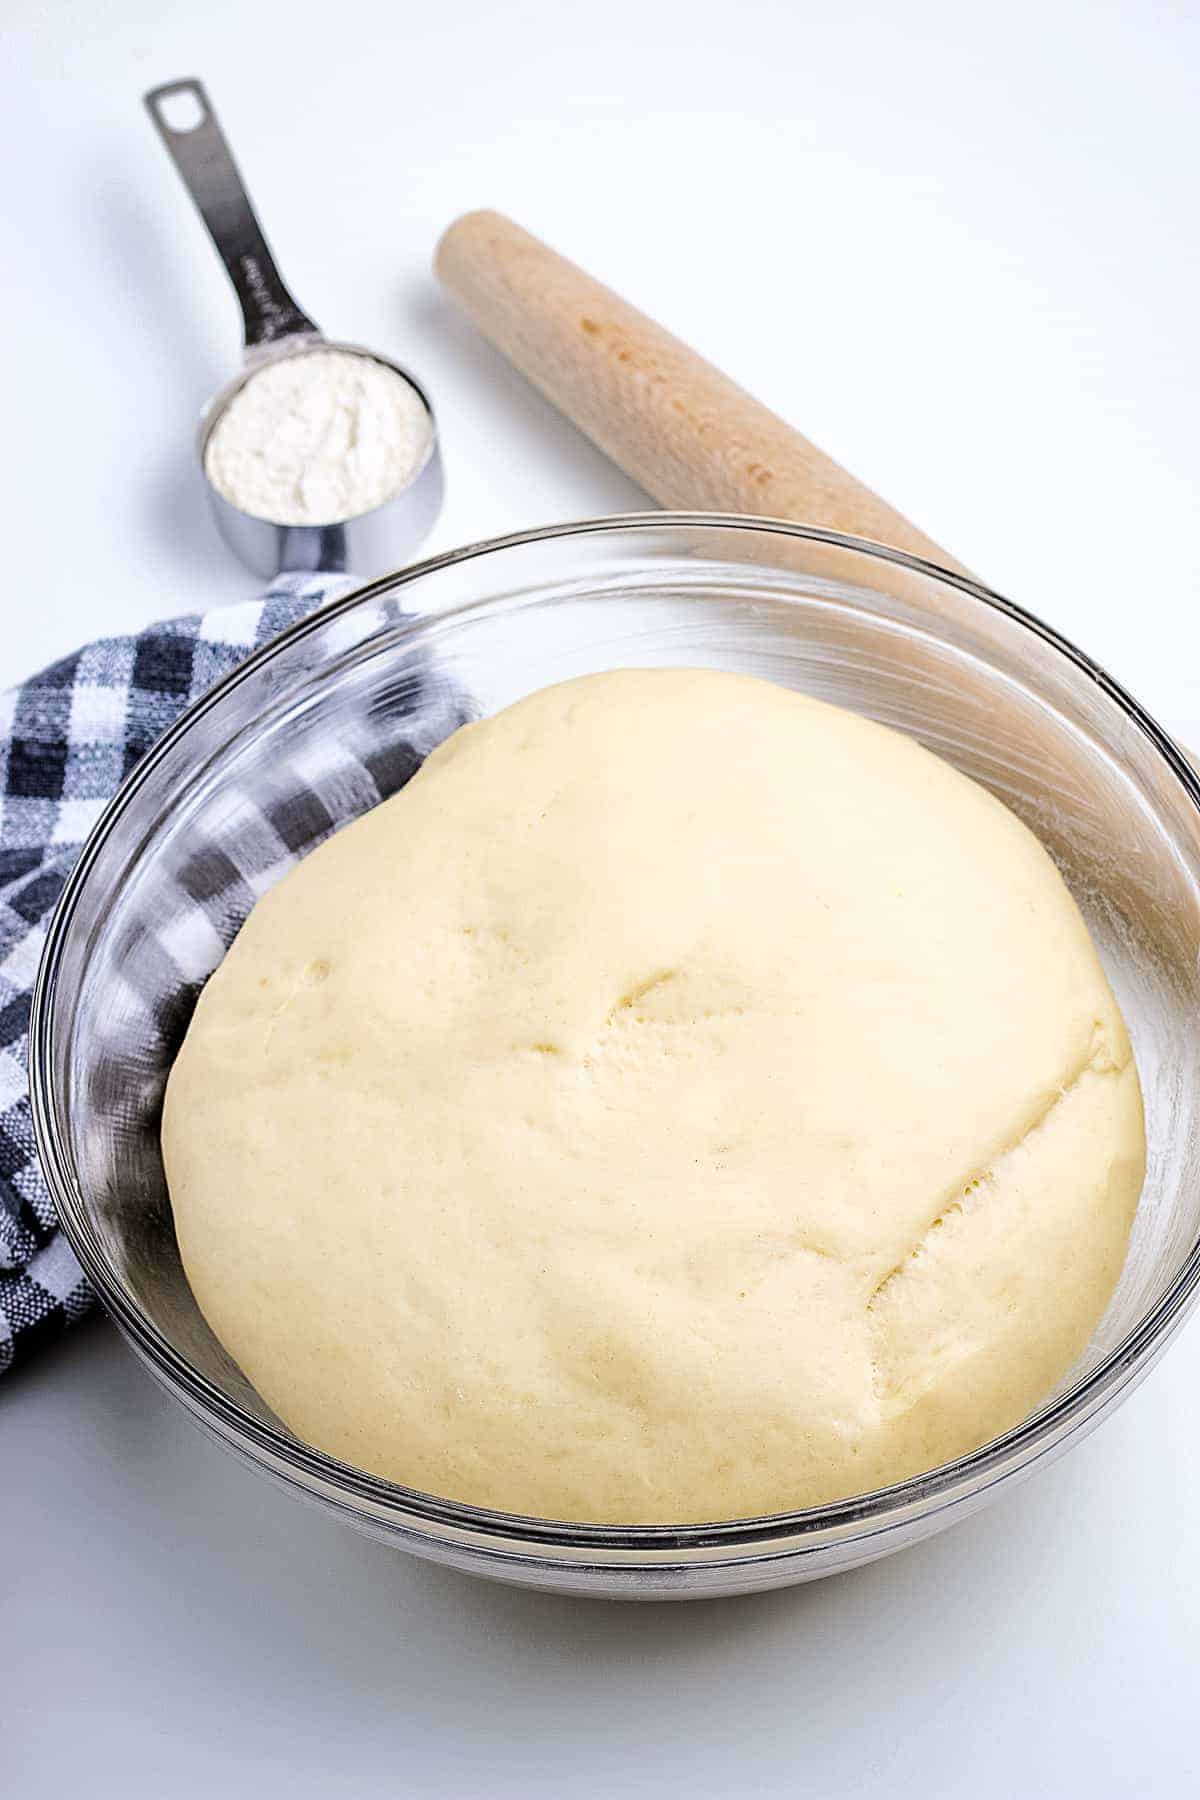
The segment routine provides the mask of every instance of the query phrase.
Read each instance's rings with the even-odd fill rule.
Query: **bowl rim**
[[[88,835],[55,907],[41,956],[31,1004],[28,1048],[31,1104],[37,1153],[65,1235],[102,1304],[161,1381],[196,1416],[261,1466],[328,1500],[331,1487],[341,1510],[377,1509],[369,1516],[430,1542],[466,1534],[477,1552],[504,1562],[548,1561],[537,1552],[593,1552],[605,1558],[649,1556],[662,1572],[664,1552],[731,1552],[729,1556],[701,1557],[705,1566],[784,1556],[881,1534],[982,1495],[1002,1481],[1027,1471],[1101,1416],[1144,1374],[1200,1295],[1200,1234],[1166,1289],[1094,1368],[1015,1427],[964,1456],[897,1483],[819,1506],[764,1515],[681,1524],[602,1524],[539,1518],[474,1506],[395,1483],[345,1463],[254,1417],[187,1360],[127,1293],[82,1208],[82,1194],[58,1134],[51,1091],[51,1008],[55,985],[75,914],[98,856],[116,824],[155,768],[212,708],[279,655],[342,615],[413,586],[444,569],[541,542],[664,530],[763,533],[845,549],[948,585],[1023,628],[1092,681],[1150,744],[1200,815],[1200,780],[1168,734],[1105,669],[1044,621],[974,578],[883,543],[826,528],[758,515],[652,510],[562,522],[481,540],[432,556],[360,585],[315,609],[255,651],[184,710],[119,787]],[[477,599],[407,616],[398,627],[402,636],[455,620],[491,602]]]

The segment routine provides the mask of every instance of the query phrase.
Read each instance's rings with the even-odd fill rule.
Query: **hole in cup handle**
[[[210,118],[211,110],[203,84],[193,77],[161,85],[146,94],[145,101],[163,130],[173,135],[185,136],[196,130]]]

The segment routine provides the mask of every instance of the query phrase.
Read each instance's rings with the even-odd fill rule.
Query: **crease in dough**
[[[1067,1099],[1085,1075],[1119,1073],[1131,1060],[1132,1052],[1127,1048],[1122,1060],[1115,1060],[1112,1051],[1103,1045],[1091,1049],[1087,1059],[1066,1074],[1056,1090],[1034,1113],[1013,1138],[991,1154],[984,1165],[977,1167],[963,1180],[955,1181],[949,1194],[911,1248],[876,1283],[867,1301],[868,1309],[874,1308],[889,1285],[902,1277],[908,1264],[922,1253],[931,1237],[953,1216],[967,1211],[973,1194],[996,1181],[998,1172],[1005,1160],[1045,1124],[1051,1113]]]

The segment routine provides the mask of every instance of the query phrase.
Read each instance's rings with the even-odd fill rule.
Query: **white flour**
[[[205,449],[205,471],[216,489],[238,509],[278,524],[319,525],[338,523],[375,508],[403,488],[423,464],[433,435],[429,415],[417,391],[395,371],[365,355],[320,348],[271,361],[247,381],[213,427]]]

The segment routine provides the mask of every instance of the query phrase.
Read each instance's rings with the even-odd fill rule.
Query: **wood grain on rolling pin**
[[[657,500],[669,507],[766,515],[827,527],[884,542],[953,569],[961,567],[938,545],[794,429],[659,325],[503,215],[481,210],[465,215],[447,230],[435,254],[438,277],[480,330],[566,415]]]

